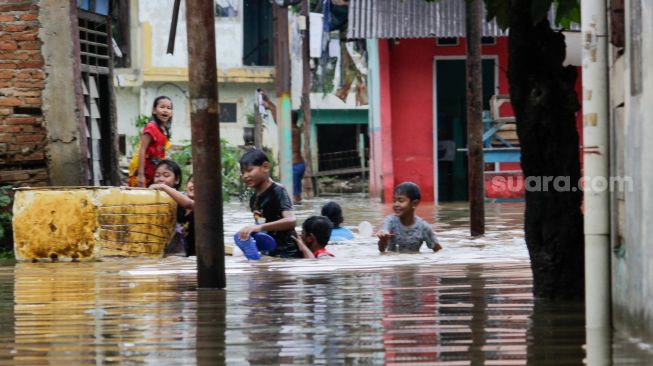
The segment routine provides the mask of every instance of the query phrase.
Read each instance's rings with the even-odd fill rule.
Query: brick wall
[[[16,186],[43,186],[49,184],[45,158],[46,131],[43,123],[41,94],[44,86],[43,58],[41,52],[41,43],[39,39],[38,7],[36,1],[0,0],[0,185],[9,184]]]

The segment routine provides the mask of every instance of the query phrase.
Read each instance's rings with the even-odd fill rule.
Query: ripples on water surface
[[[227,259],[227,291],[196,291],[195,258],[166,258],[161,260],[119,259],[98,263],[24,263],[0,266],[0,364],[16,365],[133,364],[173,365],[188,364],[370,364],[467,365],[580,364],[585,356],[582,306],[578,304],[547,306],[532,301],[531,275],[521,227],[523,206],[519,204],[488,205],[487,234],[483,239],[468,238],[466,205],[445,205],[437,214],[432,207],[422,206],[418,214],[430,222],[436,222],[435,228],[445,249],[435,255],[425,249],[420,254],[380,255],[372,238],[360,238],[351,243],[331,246],[338,258],[322,261],[266,259],[256,263],[248,262],[239,253]],[[343,201],[345,225],[354,227],[365,219],[378,226],[390,208],[359,198]],[[237,229],[251,221],[251,216],[239,203],[226,206],[225,238],[230,238]],[[299,222],[318,211],[323,199],[298,207]]]

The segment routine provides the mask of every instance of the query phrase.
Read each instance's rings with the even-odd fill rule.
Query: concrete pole
[[[291,74],[289,54],[288,8],[273,5],[274,12],[275,38],[274,56],[276,72],[275,73],[275,82],[277,98],[277,119],[279,150],[279,169],[281,184],[292,194],[293,181],[292,176],[292,146],[291,123],[291,100],[290,96],[291,82]]]
[[[485,230],[484,209],[484,168],[483,145],[482,96],[481,42],[482,32],[482,0],[466,0],[466,31],[467,53],[466,73],[467,81],[467,130],[468,136],[467,140],[468,150],[468,186],[470,210],[470,232],[473,237],[483,235]]]
[[[263,145],[263,118],[259,110],[259,103],[258,99],[259,97],[259,93],[256,93],[257,100],[254,104],[254,114],[255,118],[254,135],[254,144],[257,149],[262,149]]]
[[[586,325],[588,329],[610,328],[610,294],[609,199],[609,189],[598,189],[598,180],[609,179],[609,140],[607,42],[606,0],[587,0],[581,2],[581,21],[583,45],[583,66],[582,70],[583,88],[583,106],[584,174],[585,179],[584,194],[585,270],[586,304]]]
[[[185,0],[186,10],[188,52],[189,88],[191,112],[191,127],[192,155],[196,196],[194,211],[198,274],[198,288],[226,288],[224,253],[224,243],[220,140],[218,113],[218,96],[214,15],[214,0]]]

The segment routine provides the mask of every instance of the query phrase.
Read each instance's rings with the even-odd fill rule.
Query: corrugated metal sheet
[[[350,0],[348,38],[358,39],[369,38],[414,38],[437,37],[465,37],[465,0],[442,0],[430,3],[423,0]],[[483,35],[489,37],[504,36],[508,33],[501,31],[496,22],[492,21],[483,23]]]

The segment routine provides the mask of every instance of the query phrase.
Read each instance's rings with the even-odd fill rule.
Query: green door
[[[466,72],[464,59],[437,59],[435,68],[436,76],[437,109],[438,163],[438,191],[439,201],[464,201],[468,200],[467,173],[467,159],[466,152],[460,152],[456,150],[467,146],[466,99]],[[495,59],[484,59],[482,63],[483,75],[483,110],[489,110],[489,98],[495,94]],[[456,149],[454,154],[447,154],[442,148]]]

